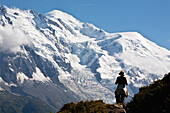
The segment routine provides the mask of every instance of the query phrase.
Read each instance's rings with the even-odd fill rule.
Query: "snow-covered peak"
[[[70,20],[76,20],[74,17],[66,13],[59,10],[53,10],[45,14],[46,16],[57,19],[60,18],[60,19],[64,19],[67,20],[65,19]]]
[[[170,56],[167,54],[170,54],[170,50],[169,52],[167,49],[160,47],[156,44],[143,37],[142,35],[136,32],[128,32],[124,33],[119,33],[121,36],[121,38],[117,40],[120,45],[122,45],[122,49],[123,51],[121,54],[115,55],[121,59],[123,59],[126,64],[132,64],[137,67],[139,67],[142,69],[147,70],[151,73],[160,73],[160,75],[166,72],[168,72],[168,70],[167,68],[170,60],[168,56]],[[161,62],[166,62],[162,64]],[[158,60],[158,59],[162,59],[163,60]],[[159,70],[156,69],[159,68]]]
[[[64,23],[70,26],[70,27],[76,31],[78,30],[80,33],[91,38],[100,38],[104,37],[104,36],[106,32],[103,30],[96,27],[92,24],[87,23],[83,23],[78,20],[72,16],[64,12],[58,10],[55,10],[51,11],[45,14],[45,16],[46,16],[52,20],[55,21],[66,22]]]
[[[45,14],[43,14],[52,20],[55,21],[59,20],[60,22],[60,20],[63,21],[72,26],[72,25],[77,24],[79,28],[81,26],[81,22],[76,19],[72,16],[64,12],[58,10],[54,10],[49,12]]]
[[[81,22],[70,15],[58,10],[54,10],[43,15],[31,10],[26,10],[26,11],[15,8],[16,9],[6,8],[2,11],[0,9],[0,49],[2,54],[0,54],[1,67],[7,66],[3,69],[9,69],[4,73],[0,69],[0,76],[6,83],[15,83],[18,85],[25,85],[22,87],[33,86],[29,84],[36,83],[36,84],[41,83],[46,85],[47,83],[52,85],[47,87],[52,89],[57,86],[61,89],[68,89],[78,95],[82,99],[102,99],[110,103],[114,102],[114,91],[116,87],[114,83],[118,74],[121,70],[125,70],[129,85],[127,88],[131,97],[137,92],[139,87],[146,85],[152,82],[152,81],[161,77],[170,70],[170,51],[167,50],[150,41],[137,32],[108,33],[101,29],[96,27],[92,24]],[[43,99],[48,97],[45,92],[42,97],[36,94],[37,97],[41,97]],[[15,50],[15,53],[8,54],[7,50]],[[27,94],[35,96],[34,92],[30,94],[28,90]],[[69,90],[63,90],[64,94]],[[58,96],[51,96],[54,97]]]

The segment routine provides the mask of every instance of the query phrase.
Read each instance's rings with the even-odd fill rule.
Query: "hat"
[[[124,71],[120,71],[119,75],[124,76],[124,74],[125,76]]]

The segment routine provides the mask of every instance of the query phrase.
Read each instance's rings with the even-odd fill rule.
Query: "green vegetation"
[[[158,80],[154,82],[148,86],[143,87],[139,89],[139,93],[136,94],[131,102],[127,104],[126,109],[127,109],[127,113],[170,113],[170,108],[169,110],[170,104],[170,73],[168,74],[166,74],[162,80]]]
[[[0,113],[48,113],[52,112],[53,113],[55,112],[53,108],[50,107],[42,101],[41,100],[30,97],[22,96],[17,96],[10,93],[4,91],[0,91]]]
[[[71,102],[71,103],[66,104],[62,107],[58,113],[108,113],[110,110],[110,112],[114,110],[115,111],[116,111],[116,107],[113,105],[106,104],[101,100],[97,100],[99,101],[87,101],[83,102],[83,101],[76,103]]]

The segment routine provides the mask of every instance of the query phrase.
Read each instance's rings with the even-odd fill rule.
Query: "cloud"
[[[13,26],[7,25],[4,27],[0,26],[0,51],[4,51],[17,52],[21,51],[21,47],[19,46],[23,45],[31,43],[30,42],[29,37],[24,34],[24,32],[16,28],[11,27]]]

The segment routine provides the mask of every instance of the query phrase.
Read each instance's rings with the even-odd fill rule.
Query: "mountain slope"
[[[169,107],[170,105],[170,90],[169,92],[170,86],[170,73],[166,74],[165,77],[161,80],[154,81],[151,85],[143,87],[139,89],[139,93],[135,94],[134,98],[133,99],[130,103],[127,104],[127,113],[144,113],[169,113],[170,111]]]
[[[98,28],[91,24],[81,22],[66,13],[56,10],[50,12],[45,14],[39,14],[32,10],[25,10],[5,8],[1,7],[0,10],[0,85],[1,89],[2,89],[22,95],[29,95],[41,99],[58,110],[63,104],[73,101],[89,99],[99,100],[104,100],[104,102],[111,103],[115,102],[114,91],[116,87],[114,83],[118,74],[121,70],[125,71],[129,85],[127,88],[129,95],[128,101],[137,92],[139,87],[146,85],[159,78],[163,77],[162,75],[170,70],[170,51],[167,50],[146,39],[140,34],[136,32],[120,33],[108,33]]]
[[[0,108],[0,112],[3,113],[39,113],[37,112],[42,113],[47,113],[49,112],[54,113],[55,111],[54,109],[46,104],[42,101],[31,97],[21,96],[14,95],[4,91],[0,91],[0,106],[1,106]]]

